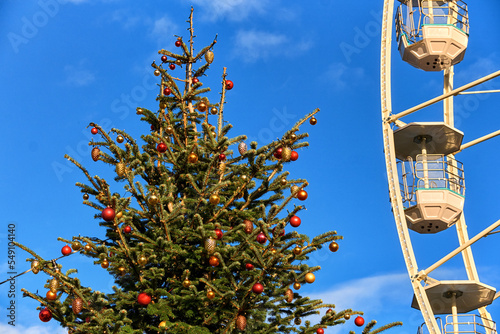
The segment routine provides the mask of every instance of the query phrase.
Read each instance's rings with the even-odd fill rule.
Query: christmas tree
[[[142,136],[143,146],[125,132],[116,128],[107,132],[97,124],[91,123],[92,141],[92,160],[113,166],[116,173],[115,181],[123,186],[126,196],[122,196],[103,178],[91,175],[87,169],[71,157],[66,157],[82,170],[88,181],[77,185],[82,191],[85,204],[97,210],[96,217],[106,232],[106,238],[76,236],[71,239],[58,238],[67,244],[61,250],[63,256],[86,255],[115,278],[115,285],[112,293],[102,293],[84,285],[77,277],[75,269],[63,270],[58,258],[46,260],[24,245],[17,245],[31,254],[31,272],[48,274],[46,293],[22,292],[40,303],[40,320],[45,321],[56,320],[71,333],[323,333],[327,327],[341,325],[353,315],[357,326],[363,326],[362,312],[349,309],[336,311],[334,305],[302,296],[298,292],[302,284],[313,283],[320,266],[310,267],[307,263],[309,254],[327,245],[332,252],[337,252],[339,236],[333,230],[311,238],[292,229],[301,224],[300,211],[305,209],[299,202],[307,199],[307,180],[293,177],[285,170],[286,164],[299,158],[296,149],[309,145],[303,140],[309,135],[299,131],[305,123],[316,124],[316,109],[300,120],[279,139],[260,147],[257,142],[245,143],[246,136],[228,137],[232,126],[225,122],[223,114],[226,96],[234,85],[223,70],[220,102],[209,101],[202,80],[214,57],[213,51],[216,41],[194,53],[193,10],[189,18],[189,38],[186,42],[180,36],[175,43],[175,52],[160,49],[161,61],[151,64],[159,81],[158,110],[136,109],[142,121],[150,123],[151,132]],[[398,325],[394,323],[374,329],[376,321],[370,321],[363,329],[363,333],[377,333]],[[171,73],[177,67],[185,69],[185,78],[174,77]],[[313,323],[303,318],[315,314],[323,314],[319,322]]]

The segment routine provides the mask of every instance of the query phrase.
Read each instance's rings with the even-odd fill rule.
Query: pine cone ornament
[[[225,171],[226,167],[226,163],[225,162],[221,162],[219,165],[218,169],[218,173],[219,175],[223,175]]]
[[[247,323],[246,317],[242,315],[238,315],[236,322],[236,325],[239,330],[244,331],[246,327]]]
[[[51,279],[51,280],[49,284],[50,290],[53,292],[57,292],[57,291],[59,288],[59,283],[57,279],[55,278]]]
[[[253,228],[253,224],[252,221],[248,220],[244,220],[244,226],[245,224],[244,229],[245,233],[250,234],[252,233],[254,226]]]
[[[125,163],[121,162],[120,162],[116,164],[116,172],[119,177],[123,177],[125,175],[126,169]]]
[[[245,142],[241,142],[238,146],[238,150],[241,155],[245,154],[247,150],[247,146]]]
[[[210,237],[206,239],[205,240],[205,248],[209,254],[212,254],[215,250],[216,243],[214,239]]]
[[[94,147],[91,152],[92,159],[95,161],[99,160],[100,153],[100,149],[98,147]]]
[[[288,147],[284,147],[282,151],[281,157],[282,161],[286,162],[290,161],[292,153],[292,150]]]
[[[208,50],[205,54],[205,60],[206,60],[208,64],[211,64],[212,63],[214,59],[214,55],[212,51],[210,50]]]
[[[72,310],[74,314],[78,314],[82,311],[83,305],[83,300],[79,297],[77,297],[73,299],[72,304]]]
[[[290,303],[293,301],[294,294],[292,290],[290,289],[288,289],[285,294],[286,296],[286,300],[289,304]]]

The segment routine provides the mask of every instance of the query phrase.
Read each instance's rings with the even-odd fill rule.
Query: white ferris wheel
[[[453,86],[454,66],[463,60],[468,43],[469,29],[468,9],[466,3],[460,0],[384,0],[382,23],[381,58],[381,103],[384,151],[391,204],[403,255],[414,292],[412,307],[421,310],[424,322],[418,329],[418,334],[471,333],[497,334],[496,325],[485,307],[500,295],[496,289],[480,281],[470,246],[480,239],[492,233],[500,224],[500,219],[472,238],[468,235],[464,211],[465,189],[464,166],[454,157],[465,149],[499,135],[497,131],[467,143],[462,143],[463,133],[454,126],[454,97],[463,94],[481,94],[498,93],[498,90],[483,91],[470,89],[499,76],[498,71],[457,88]],[[443,91],[438,93],[436,97],[406,110],[393,110],[391,99],[391,59],[393,24],[395,28],[396,43],[402,60],[424,71],[443,71]],[[417,263],[410,237],[417,234],[437,234],[449,228],[456,229],[460,246],[427,268],[420,268]],[[431,277],[433,271],[458,254],[462,256],[468,280],[438,280]],[[404,123],[404,117],[441,102],[443,106],[443,117],[441,122],[418,122]]]

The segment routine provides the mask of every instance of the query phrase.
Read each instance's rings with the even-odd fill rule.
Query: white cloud
[[[76,65],[65,65],[64,70],[66,77],[65,82],[69,85],[78,87],[85,86],[91,83],[95,80],[95,74],[89,70],[84,67],[86,62],[87,61],[83,60]]]
[[[281,52],[283,47],[287,42],[286,36],[278,34],[274,34],[266,32],[253,30],[247,31],[241,30],[237,32],[235,46],[235,54],[247,62],[253,62],[260,58],[267,58],[271,55],[276,54]]]
[[[14,326],[9,325],[0,323],[0,333],[5,334],[67,334],[67,331],[61,328],[57,328],[44,326],[36,326],[26,327],[18,325]]]
[[[465,64],[460,64],[455,67],[455,81],[461,84],[469,82],[475,80],[492,73],[498,70],[498,62],[499,60],[497,54],[492,54],[485,57],[481,57],[477,58],[474,62],[469,65],[464,66]],[[478,88],[474,88],[478,90]]]
[[[204,20],[214,21],[225,18],[232,21],[240,21],[257,14],[263,14],[270,0],[213,0],[209,1],[205,0],[193,0],[192,3],[196,5],[196,8],[201,8],[202,16]]]
[[[159,41],[163,46],[167,44],[169,40],[171,44],[175,34],[180,32],[180,30],[176,24],[168,17],[165,16],[161,18],[154,21],[152,25],[151,35]]]
[[[365,73],[364,69],[361,67],[355,67],[353,68],[349,67],[343,63],[333,63],[327,68],[326,72],[322,77],[328,79],[328,82],[332,83],[335,89],[341,89],[346,87],[348,80],[351,85],[354,80],[354,82],[358,81],[364,77]]]
[[[110,17],[111,21],[122,23],[123,27],[123,28],[128,29],[135,27],[136,25],[142,21],[142,20],[139,16],[131,14],[130,10],[126,9],[119,9],[112,12]]]

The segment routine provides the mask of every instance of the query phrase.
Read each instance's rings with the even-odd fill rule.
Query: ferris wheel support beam
[[[464,243],[460,246],[426,269],[419,272],[415,278],[415,279],[420,280],[424,279],[429,273],[433,271],[452,258],[457,255],[465,249],[469,247],[480,239],[484,237],[500,225],[500,219],[493,224],[479,233],[471,239]]]
[[[499,70],[465,85],[434,98],[397,114],[393,115],[387,117],[386,122],[392,123],[401,118],[424,108],[446,99],[452,96],[458,95],[460,93],[471,88],[481,84],[485,82],[500,76],[500,70]]]
[[[480,143],[495,137],[500,135],[500,130],[498,130],[489,134],[479,138],[471,141],[465,144],[461,145],[460,150],[454,153],[455,154],[460,152],[464,150],[465,149]]]

